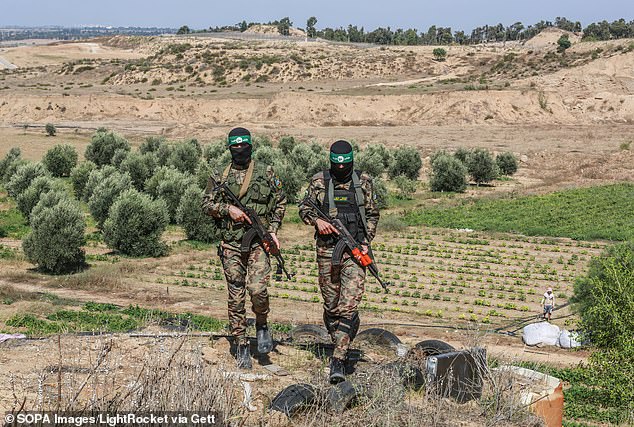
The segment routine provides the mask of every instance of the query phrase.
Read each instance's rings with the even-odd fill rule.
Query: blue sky
[[[557,16],[564,16],[574,21],[579,20],[584,26],[591,22],[605,19],[609,21],[623,17],[629,21],[634,19],[634,2],[630,0],[607,0],[590,2],[577,0],[537,0],[517,2],[512,0],[454,0],[450,2],[420,0],[353,0],[349,1],[337,0],[284,0],[280,1],[250,0],[217,1],[211,0],[36,0],[0,0],[0,26],[15,25],[27,26],[48,25],[91,25],[178,27],[185,24],[198,29],[212,26],[230,24],[244,20],[256,22],[265,22],[289,15],[295,26],[304,27],[308,17],[316,16],[318,20],[317,28],[345,26],[351,23],[371,29],[381,26],[426,29],[433,24],[460,29],[469,30],[476,26],[501,22],[507,26],[519,20],[525,24],[532,24],[542,19],[553,20]]]

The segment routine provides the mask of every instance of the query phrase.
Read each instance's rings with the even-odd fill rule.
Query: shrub
[[[129,151],[128,151],[124,149],[117,149],[114,154],[111,161],[111,165],[117,168],[119,168],[121,164],[129,154]]]
[[[203,147],[203,156],[206,161],[210,162],[222,156],[229,151],[225,143],[221,142],[217,142],[208,144]]]
[[[435,48],[432,52],[435,60],[439,61],[443,61],[446,59],[447,55],[447,51],[443,48]]]
[[[467,159],[467,169],[469,174],[476,183],[478,184],[491,181],[498,177],[498,171],[496,163],[491,153],[487,150],[482,148],[474,149]]]
[[[356,167],[360,170],[366,172],[373,177],[380,177],[390,168],[393,158],[389,150],[382,144],[372,144],[367,146],[367,148],[359,153],[355,162]]]
[[[180,203],[180,200],[186,188],[195,183],[193,176],[187,173],[183,173],[171,167],[160,167],[151,178],[146,181],[146,192],[156,198],[160,198],[165,201],[169,215],[169,219],[172,223],[175,219],[176,211]]]
[[[256,162],[262,163],[271,166],[280,161],[284,157],[281,151],[272,147],[264,147],[255,151],[253,158]]]
[[[393,179],[400,175],[403,175],[412,180],[417,180],[422,166],[422,161],[419,151],[412,147],[400,147],[394,150],[393,155],[394,161],[393,161],[389,170],[389,176]]]
[[[140,146],[139,150],[142,155],[149,152],[154,152],[158,151],[159,146],[165,142],[165,137],[156,137],[152,136],[147,138]]]
[[[512,176],[518,169],[518,162],[516,157],[510,152],[505,152],[497,155],[495,161],[501,175]]]
[[[184,144],[192,146],[195,150],[199,159],[202,157],[202,148],[200,144],[196,138],[189,138],[191,139],[187,139],[183,142]]]
[[[209,181],[209,178],[214,171],[212,167],[206,161],[202,160],[199,163],[196,173],[195,179],[196,183],[200,189],[205,189]]]
[[[567,34],[562,34],[564,35],[561,35],[557,42],[558,46],[558,51],[561,52],[566,52],[564,51],[571,47],[571,43]]]
[[[28,164],[30,162],[21,158],[18,158],[8,163],[4,174],[2,177],[2,182],[6,185],[16,173],[18,169],[24,165]]]
[[[389,206],[388,189],[384,180],[380,178],[373,178],[373,191],[376,196],[379,208],[384,209]]]
[[[187,188],[182,196],[181,201],[176,213],[176,222],[184,228],[188,239],[210,243],[219,239],[218,232],[215,221],[204,213],[201,207],[203,192],[198,186],[192,185]]]
[[[329,166],[327,153],[325,151],[322,147],[316,144],[309,145],[301,142],[300,144],[296,144],[291,153],[290,158],[291,162],[298,168],[307,180],[320,170],[327,169]]]
[[[34,179],[41,176],[47,176],[50,174],[41,163],[29,162],[19,166],[9,181],[6,185],[6,189],[9,195],[15,198],[29,187],[29,186]]]
[[[278,146],[278,148],[281,150],[284,155],[289,155],[292,151],[296,144],[295,138],[292,136],[284,136],[279,139]]]
[[[78,203],[63,193],[52,191],[44,195],[31,214],[31,231],[24,239],[22,244],[23,250],[28,260],[44,270],[55,274],[73,272],[78,270],[85,265],[85,255],[83,250],[85,226],[84,215]]]
[[[296,166],[286,159],[282,159],[274,165],[274,170],[281,182],[283,190],[289,202],[294,203],[298,200],[298,196],[302,186],[305,181],[305,175]]]
[[[18,147],[14,147],[9,150],[4,159],[0,160],[0,178],[4,183],[5,179],[4,176],[8,169],[16,160],[20,159],[21,155],[21,151]]]
[[[87,148],[85,154],[85,158],[100,166],[110,164],[112,163],[113,156],[118,149],[122,149],[126,151],[130,151],[130,144],[126,139],[113,132],[109,132],[102,128],[93,135],[91,142]]]
[[[88,202],[94,191],[97,186],[101,182],[109,176],[118,172],[114,166],[110,165],[106,165],[101,168],[95,169],[88,173],[88,178],[85,184],[82,194],[82,201]]]
[[[397,198],[405,200],[411,200],[417,188],[417,182],[410,179],[402,175],[400,175],[395,178],[394,182],[398,190]]]
[[[16,200],[18,209],[29,222],[29,216],[34,207],[36,206],[43,194],[53,190],[60,192],[64,192],[66,191],[62,183],[58,180],[56,180],[48,176],[41,176],[34,179],[26,190],[19,194]]]
[[[170,153],[166,161],[162,165],[167,166],[171,166],[182,172],[196,173],[195,172],[199,162],[201,155],[198,150],[201,148],[191,143],[180,143],[171,145]],[[163,154],[160,149],[158,153]],[[164,146],[168,146],[166,143]]]
[[[46,168],[50,171],[52,175],[56,177],[69,176],[72,169],[77,165],[78,155],[75,149],[72,145],[65,144],[61,145],[57,145],[46,152],[42,162]]]
[[[631,339],[634,328],[634,241],[610,247],[605,254],[592,260],[587,276],[576,281],[572,301],[574,307],[581,318],[581,326],[595,345],[606,348],[623,345],[623,339]]]
[[[458,148],[454,154],[454,156],[464,164],[466,165],[467,163],[468,158],[471,152],[471,150],[461,147],[459,148]]]
[[[45,126],[45,131],[48,137],[49,136],[55,136],[56,134],[56,128],[53,124],[49,123],[48,122]]]
[[[131,152],[121,163],[118,170],[122,173],[126,173],[130,175],[134,187],[139,191],[144,191],[145,181],[152,176],[156,167],[156,157],[153,152],[148,152],[144,154],[141,154],[137,152]]]
[[[455,157],[444,154],[437,156],[431,164],[430,186],[431,191],[440,192],[464,192],[466,188],[467,184],[466,176],[467,170],[464,164]]]
[[[168,223],[169,217],[164,200],[152,200],[148,195],[140,193],[132,188],[120,194],[120,195],[111,207],[109,216],[104,225],[103,236],[108,246],[130,256],[161,256],[167,254],[167,247],[161,240],[161,236]]]
[[[97,223],[98,228],[102,229],[107,217],[110,208],[116,199],[122,192],[131,188],[132,184],[130,175],[117,172],[112,174],[100,182],[95,188],[93,194],[89,197],[88,206],[91,214]]]

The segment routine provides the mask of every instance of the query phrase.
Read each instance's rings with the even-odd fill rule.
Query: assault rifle
[[[351,254],[353,259],[360,265],[368,268],[369,272],[373,275],[386,292],[389,292],[388,287],[391,283],[383,281],[379,275],[379,271],[374,260],[370,246],[368,244],[368,253],[363,253],[362,244],[357,241],[338,218],[333,218],[327,214],[310,198],[306,197],[299,205],[305,205],[314,209],[319,218],[331,224],[338,232],[338,241],[333,251],[332,262],[334,272],[340,268],[342,261],[342,257],[344,250],[348,250]]]
[[[292,280],[294,275],[290,273],[286,270],[285,263],[279,248],[273,239],[270,232],[267,231],[258,215],[253,209],[242,204],[239,199],[229,188],[225,182],[219,185],[212,175],[211,179],[214,190],[221,191],[228,200],[235,206],[244,212],[250,220],[251,224],[244,224],[251,227],[243,237],[241,244],[241,252],[245,253],[249,251],[255,238],[258,238],[264,250],[269,254],[276,258],[278,265],[277,274],[284,272],[288,280]]]

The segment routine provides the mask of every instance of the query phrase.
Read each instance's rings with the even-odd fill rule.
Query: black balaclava
[[[330,151],[330,172],[337,181],[344,183],[348,182],[352,178],[353,168],[353,149],[350,143],[343,140],[339,140],[332,144]]]
[[[249,164],[252,154],[252,144],[250,132],[244,128],[235,128],[230,131],[228,138],[228,144],[232,158],[233,163],[238,166],[245,166]],[[234,145],[247,143],[246,146],[238,148]]]

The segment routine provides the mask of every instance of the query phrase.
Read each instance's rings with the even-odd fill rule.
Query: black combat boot
[[[341,382],[345,381],[345,376],[344,361],[338,358],[332,357],[330,363],[330,371],[329,380],[331,384],[337,384]]]
[[[271,351],[273,347],[273,343],[271,335],[267,325],[266,324],[259,326],[256,325],[257,347],[258,353],[262,354],[266,354]]]
[[[238,344],[236,352],[237,367],[242,369],[246,369],[250,370],[252,368],[252,364],[250,352],[248,344]]]

